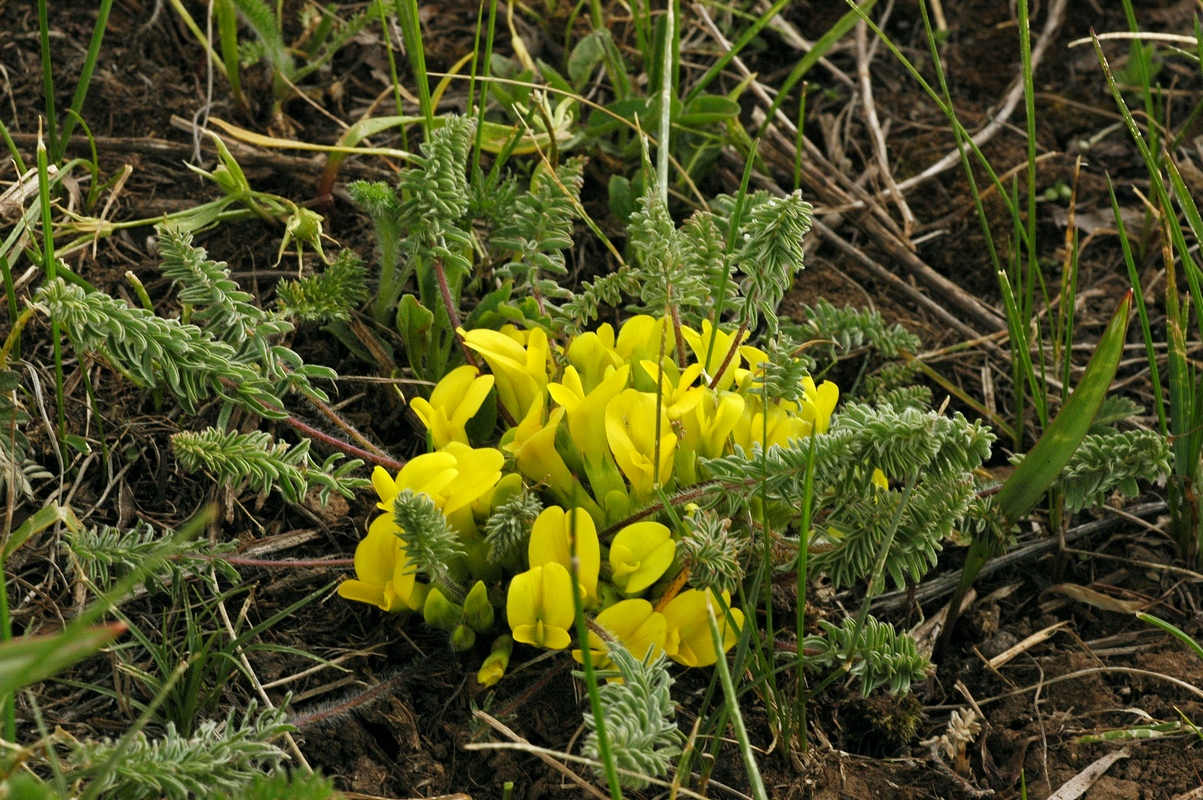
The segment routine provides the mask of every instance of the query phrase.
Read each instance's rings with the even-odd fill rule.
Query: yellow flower
[[[739,392],[759,391],[763,385],[764,369],[761,365],[769,361],[769,357],[765,351],[750,345],[744,345],[739,348],[739,354],[747,363],[747,368],[736,368],[735,373],[735,384]]]
[[[548,382],[548,342],[546,334],[541,328],[535,328],[530,333],[525,346],[503,332],[486,329],[465,330],[461,328],[459,332],[466,346],[479,353],[489,365],[494,375],[499,399],[503,407],[516,419],[521,419],[525,416],[537,397],[541,396]]]
[[[621,327],[615,346],[616,352],[623,361],[632,362],[648,358],[655,359],[660,358],[662,347],[664,356],[672,356],[676,351],[676,340],[672,326],[666,318],[656,318],[646,315],[637,315],[628,319]]]
[[[669,368],[662,371],[655,361],[645,360],[640,362],[642,369],[655,381],[656,377],[660,377],[662,399],[662,403],[670,419],[677,420],[689,413],[705,397],[706,388],[693,386],[703,369],[700,364],[692,364],[679,374],[667,356],[665,360]]]
[[[544,399],[539,395],[528,414],[516,428],[511,429],[512,437],[508,442],[503,438],[503,448],[514,455],[518,469],[532,481],[545,484],[561,504],[583,507],[594,520],[604,524],[605,515],[600,507],[588,494],[569,468],[555,446],[556,433],[565,412],[563,408],[556,408],[545,425],[542,420]]]
[[[631,524],[619,531],[612,541],[609,558],[612,571],[612,581],[619,590],[628,595],[638,594],[659,580],[672,563],[676,546],[667,527],[657,522],[644,521]]]
[[[889,491],[889,482],[883,471],[879,468],[874,468],[871,478],[871,483],[880,490]]]
[[[551,562],[515,576],[511,582],[507,596],[507,619],[516,641],[550,649],[562,649],[568,647],[572,639],[568,631],[574,620],[573,588],[569,572],[559,563]]]
[[[664,649],[668,621],[663,615],[655,611],[651,603],[642,599],[627,599],[619,602],[607,608],[596,616],[595,622],[638,659],[646,658],[650,649],[652,658],[657,657]],[[611,663],[607,657],[608,648],[599,635],[590,631],[588,636],[591,655],[595,666],[602,669],[610,668]],[[580,649],[571,651],[574,659],[581,663],[583,657]]]
[[[708,666],[717,662],[717,656],[713,643],[706,604],[711,604],[715,613],[723,643],[724,653],[734,645],[744,621],[743,613],[739,609],[731,608],[730,614],[735,626],[729,626],[722,610],[724,604],[729,604],[729,593],[723,592],[723,604],[718,603],[713,593],[695,589],[691,589],[680,593],[665,606],[662,611],[668,626],[665,649],[670,658],[686,666],[693,667]]]
[[[455,457],[455,476],[434,497],[436,503],[451,520],[462,508],[469,512],[474,503],[491,492],[500,479],[505,457],[497,448],[474,448],[458,442],[452,442],[439,452]]]
[[[479,376],[479,369],[470,365],[465,365],[449,372],[434,388],[429,401],[420,397],[413,400],[410,405],[430,432],[434,449],[439,450],[452,441],[468,444],[465,426],[480,408],[494,384],[494,375]]]
[[[814,431],[819,434],[826,433],[830,426],[831,417],[839,397],[839,390],[837,385],[830,381],[825,381],[817,387],[812,378],[808,376],[802,379],[805,396],[800,413],[802,418],[813,424]]]
[[[553,398],[566,409],[568,430],[573,442],[583,459],[583,467],[595,497],[608,507],[611,493],[616,492],[625,500],[626,484],[611,454],[606,433],[606,407],[626,386],[630,372],[629,366],[625,364],[613,370],[587,394],[583,393],[575,368],[570,365],[565,371],[562,384],[551,384],[548,388]]]
[[[375,467],[370,479],[380,499],[377,506],[390,514],[393,510],[393,502],[397,494],[404,489],[409,489],[435,497],[459,474],[455,471],[456,459],[453,454],[440,452],[420,455],[412,459],[404,465],[395,478],[380,466]]]
[[[513,638],[503,634],[495,639],[491,647],[491,651],[482,664],[478,672],[477,680],[481,687],[487,688],[496,684],[504,675],[508,666],[513,647]]]
[[[619,367],[624,361],[615,349],[615,337],[613,329],[609,324],[603,324],[594,332],[586,332],[575,337],[567,348],[567,357],[581,374],[583,394],[591,392],[605,377],[609,369]]]
[[[733,392],[717,392],[707,389],[701,401],[694,407],[692,416],[687,416],[684,421],[685,433],[685,444],[695,450],[698,456],[704,458],[716,458],[722,455],[726,447],[728,438],[743,414],[746,403],[744,397]]]
[[[715,376],[735,344],[735,334],[725,332],[720,329],[717,333],[713,334],[714,342],[713,348],[710,347],[713,327],[709,320],[704,320],[701,334],[687,327],[682,327],[682,336],[693,351],[698,361],[703,364],[703,373],[708,384],[719,390],[729,389],[734,381],[739,359],[734,356],[729,360],[720,377],[715,382]],[[745,331],[739,343],[747,338],[749,332]]]
[[[600,546],[594,521],[584,509],[576,508],[569,512],[558,506],[549,506],[543,510],[533,524],[528,549],[528,556],[531,567],[541,566],[551,563],[557,563],[570,571],[573,552],[573,538],[575,534],[578,565],[578,578],[584,594],[591,599],[597,600],[597,587],[600,564]]]
[[[677,439],[666,412],[661,407],[659,419],[659,441],[657,446],[657,399],[654,395],[627,388],[610,401],[606,408],[605,427],[608,442],[617,464],[630,483],[635,496],[645,497],[655,491],[657,479],[662,486],[670,480]],[[656,462],[657,448],[659,458],[658,467]]]
[[[338,593],[343,598],[376,606],[387,612],[413,611],[422,608],[425,598],[426,587],[416,582],[416,573],[410,565],[404,546],[398,535],[400,531],[389,513],[378,516],[371,524],[367,535],[357,546],[354,558],[356,579],[348,579],[339,585]]]
[[[766,416],[763,403],[756,397],[747,400],[742,414],[732,430],[732,440],[749,453],[753,444],[758,443],[768,448],[774,445],[785,446],[789,441],[807,436],[812,432],[812,424],[775,403],[770,403]]]

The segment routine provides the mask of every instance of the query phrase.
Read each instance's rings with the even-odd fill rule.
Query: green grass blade
[[[1033,319],[1036,282],[1038,278],[1043,282],[1043,277],[1040,271],[1036,237],[1036,119],[1031,51],[1030,16],[1027,0],[1018,0],[1017,14],[1019,21],[1021,68],[1024,92],[1026,124],[1027,166],[1026,182],[1027,198],[1026,239],[1027,269],[1023,288],[1021,314],[1025,326]],[[1043,338],[1037,337],[1041,347],[1041,378],[1039,390],[1033,392],[1042,425],[1047,424],[1047,412],[1044,402],[1048,392],[1048,386],[1044,371]],[[1016,278],[1024,273],[1016,270]]]
[[[758,800],[768,800],[768,795],[756,759],[740,709],[738,699],[723,649],[723,636],[719,628],[713,604],[707,601],[706,607],[712,640],[718,657],[715,667],[723,689],[729,721],[732,725],[743,758],[752,796]]]
[[[1122,355],[1132,301],[1130,290],[1119,306],[1101,337],[1077,387],[1037,442],[997,493],[996,502],[1006,520],[1013,525],[1030,511],[1054,482],[1087,433],[1115,375]]]
[[[575,527],[575,513],[570,516],[574,528],[570,531],[571,553],[570,568],[576,634],[579,643],[585,683],[590,702],[590,710],[594,717],[598,748],[607,782],[613,800],[624,800],[613,752],[609,746],[605,720],[598,688],[598,679],[592,661],[592,654],[579,586],[579,559],[577,555],[577,537]]]
[[[1172,624],[1153,615],[1142,612],[1137,612],[1136,617],[1141,620],[1162,629],[1179,639],[1201,659],[1203,659],[1203,646],[1188,634]]]
[[[217,20],[221,57],[225,67],[225,72],[233,98],[238,108],[245,110],[247,106],[241,83],[239,69],[237,26],[237,12],[232,0],[217,0],[213,10]]]
[[[856,6],[842,17],[837,23],[815,42],[813,47],[799,61],[779,89],[776,99],[768,111],[764,122],[756,137],[762,137],[785,99],[789,96],[794,87],[821,58],[825,56],[832,46],[850,32],[858,20],[867,17],[868,12],[875,6],[877,0],[862,0],[861,4]],[[851,5],[853,0],[847,0]]]
[[[79,118],[96,65],[112,5],[112,0],[101,0],[96,22],[70,108],[71,113],[64,122],[63,129],[55,147],[51,151],[52,160],[55,164],[61,159],[71,136],[77,118]]]
[[[93,654],[125,631],[126,626],[120,623],[98,626],[72,626],[57,634],[23,637],[0,644],[0,696],[10,695],[20,689],[50,677],[71,665]]]
[[[1160,375],[1148,313],[1138,273],[1118,201],[1109,174],[1107,178],[1110,199],[1123,254],[1132,287],[1149,365],[1154,397],[1155,410],[1158,417],[1159,429],[1162,435],[1168,435],[1167,417]]]
[[[428,140],[434,128],[434,116],[425,60],[423,43],[416,0],[397,0],[396,7],[400,27],[416,85],[421,115],[424,121],[424,133]]]
[[[763,14],[732,44],[731,48],[702,75],[689,91],[683,100],[685,105],[700,95],[766,26],[789,4],[790,0],[778,0]],[[817,55],[812,61],[810,66],[819,59]]]
[[[39,182],[39,193],[43,238],[43,265],[47,280],[52,281],[57,277],[57,259],[54,248],[52,215],[50,197],[50,186],[47,149],[39,137],[36,155],[37,159]],[[57,321],[52,321],[52,336],[56,383],[57,431],[61,444],[66,432],[65,415],[64,378],[60,329]]]
[[[53,62],[50,45],[47,0],[38,0],[37,8],[38,13],[45,106],[45,127],[51,150],[57,152],[58,148],[57,140],[56,113],[52,66]]]

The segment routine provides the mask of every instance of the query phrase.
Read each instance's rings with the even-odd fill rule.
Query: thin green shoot
[[[1152,69],[1150,58],[1151,44],[1147,47],[1140,39],[1131,41],[1130,50],[1132,70],[1130,72],[1137,79],[1145,109],[1146,116],[1150,121],[1158,119],[1159,115],[1156,113],[1154,95],[1151,85]],[[1131,0],[1122,0],[1126,23],[1132,33],[1139,33],[1140,29]],[[1149,125],[1150,147],[1154,153],[1159,153],[1157,125]]]
[[[208,63],[214,65],[228,80],[225,63],[219,55],[215,52],[209,39],[185,7],[182,0],[169,0],[173,9],[183,22],[193,36],[205,50],[208,57]]]
[[[789,4],[790,0],[776,0],[772,6],[755,19],[754,23],[746,29],[732,45],[693,85],[683,99],[683,103],[687,105],[705,91],[709,86],[762,30]]]
[[[79,119],[96,65],[112,5],[113,0],[101,0],[99,7],[97,20],[92,35],[69,111],[59,138],[51,150],[51,159],[55,164],[61,159],[67,146],[75,124]]]
[[[1022,75],[1026,116],[1027,171],[1026,179],[1027,199],[1026,233],[1027,272],[1023,283],[1017,287],[1017,293],[1023,296],[1022,317],[1025,322],[1030,321],[1034,312],[1034,301],[1035,277],[1039,269],[1036,234],[1036,119],[1031,52],[1030,15],[1027,0],[1018,0],[1017,14],[1019,22],[1019,34]],[[1014,276],[1017,280],[1023,273],[1017,269]],[[1046,415],[1041,416],[1042,425],[1047,423]]]
[[[1075,300],[1077,293],[1079,270],[1079,232],[1075,226],[1070,233],[1071,245],[1069,256],[1069,269],[1063,271],[1061,301],[1058,309],[1063,321],[1060,340],[1062,352],[1061,362],[1062,402],[1066,400],[1070,391],[1072,362],[1070,355],[1074,337],[1075,315]]]
[[[1107,175],[1109,195],[1123,254],[1134,296],[1149,365],[1154,399],[1154,405],[1158,420],[1159,430],[1164,437],[1169,435],[1163,390],[1148,313],[1140,280],[1120,208],[1110,176]]]
[[[799,93],[799,107],[796,127],[797,131],[795,142],[795,156],[793,190],[798,191],[801,185],[802,163],[802,154],[804,150],[805,124],[809,82],[803,80]]]
[[[815,42],[812,48],[802,57],[778,90],[777,97],[766,114],[765,120],[757,134],[758,138],[763,136],[784,101],[790,94],[795,86],[820,59],[825,56],[830,49],[851,30],[859,19],[867,19],[868,13],[876,5],[876,0],[864,0],[857,6],[853,0],[846,0],[854,7],[840,19],[837,23]]]
[[[50,143],[50,149],[55,152],[58,150],[54,85],[52,68],[53,62],[50,46],[48,12],[48,0],[38,0],[37,7],[38,14],[45,107],[45,118],[46,136]]]
[[[390,73],[390,78],[392,86],[396,112],[396,116],[400,117],[404,116],[400,86],[400,82],[397,70],[396,61],[389,26],[385,0],[376,0],[375,6],[379,13],[382,38],[384,42]]]
[[[715,650],[719,655],[715,667],[724,692],[726,710],[740,748],[752,796],[758,800],[768,800],[768,796],[742,716],[730,671],[723,655],[723,635],[719,627],[711,599],[713,595],[709,594],[706,606],[711,635]]]
[[[799,648],[796,678],[795,722],[792,727],[798,734],[803,752],[809,749],[806,703],[802,700],[806,690],[806,678],[801,644],[805,639],[806,619],[806,597],[807,593],[809,544],[812,521],[814,498],[814,475],[816,459],[815,437],[812,432],[809,443],[807,466],[799,520],[798,549],[796,568],[796,608],[795,633]]]
[[[8,318],[9,324],[14,325],[19,315],[19,309],[17,304],[15,287],[9,262],[6,254],[0,252],[0,276],[2,276],[7,302]],[[17,351],[19,354],[19,346]]]
[[[218,27],[218,34],[224,71],[230,87],[233,98],[238,109],[245,111],[248,107],[242,88],[239,67],[237,30],[238,26],[237,13],[233,0],[216,0],[213,11]]]
[[[12,138],[8,128],[0,118],[0,138],[2,138],[8,151],[16,166],[18,175],[24,175],[27,170],[25,163],[17,146]]]
[[[467,105],[468,113],[472,113],[474,106],[478,81],[479,77],[486,79],[491,75],[491,60],[495,38],[497,14],[497,0],[489,0],[488,22],[486,27],[483,60],[479,60],[482,20],[484,5],[483,0],[478,13]],[[469,180],[475,182],[479,174],[486,108],[488,104],[488,85],[486,82],[480,89],[480,102],[477,108],[477,122]]]
[[[423,43],[416,0],[398,0],[396,7],[399,24],[416,85],[421,115],[424,121],[424,133],[428,140],[434,127],[434,116],[426,67]]]
[[[43,239],[43,264],[46,274],[47,280],[52,281],[57,277],[57,259],[54,249],[52,212],[49,192],[48,153],[45,145],[39,135],[37,150],[37,158],[39,185],[39,194]],[[55,364],[57,423],[58,435],[61,441],[66,433],[64,383],[61,338],[58,322],[52,321],[53,356]]]
[[[1137,612],[1136,617],[1145,622],[1153,625],[1169,633],[1183,643],[1201,659],[1203,659],[1203,646],[1187,633],[1171,623],[1153,615],[1143,612]]]
[[[621,785],[613,754],[610,748],[598,687],[598,679],[593,665],[588,628],[585,620],[579,582],[580,564],[577,548],[576,514],[569,514],[571,551],[570,568],[576,633],[581,653],[581,658],[587,693],[590,701],[590,708],[594,718],[597,743],[612,800],[623,800]]]

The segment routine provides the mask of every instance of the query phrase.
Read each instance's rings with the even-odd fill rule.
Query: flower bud
[[[461,624],[454,628],[450,636],[450,643],[453,650],[457,652],[463,652],[471,649],[475,644],[476,634],[470,627]]]
[[[497,683],[505,675],[513,647],[513,639],[508,635],[503,635],[496,638],[492,645],[491,651],[482,664],[477,676],[478,683],[483,687],[489,687]]]
[[[481,633],[485,632],[494,624],[494,609],[489,601],[487,587],[483,581],[477,581],[467,595],[463,608],[463,620],[474,630]]]
[[[423,607],[423,614],[426,623],[433,627],[449,631],[459,625],[463,617],[463,608],[447,599],[437,587],[431,587]]]

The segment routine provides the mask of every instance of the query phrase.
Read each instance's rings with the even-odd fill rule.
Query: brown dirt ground
[[[916,710],[878,699],[866,704],[836,686],[811,711],[813,751],[788,760],[769,739],[764,709],[751,703],[748,723],[757,746],[775,751],[761,760],[774,798],[960,798],[989,787],[1000,797],[1018,797],[1021,773],[1030,798],[1044,798],[1092,761],[1124,743],[1080,744],[1079,736],[1141,722],[1140,711],[1159,720],[1203,722],[1203,664],[1171,639],[1127,617],[1077,604],[1046,590],[1057,583],[1078,583],[1125,598],[1155,599],[1157,614],[1202,637],[1199,576],[1173,572],[1174,552],[1163,536],[1125,523],[1076,545],[1094,556],[1051,555],[983,582],[980,602],[961,623],[953,650],[927,687],[918,687],[922,718],[916,736],[894,742],[889,720]],[[472,679],[478,654],[454,657],[441,637],[344,603],[328,592],[269,632],[269,641],[344,660],[346,671],[322,670],[270,690],[274,700],[292,692],[302,753],[346,790],[372,796],[415,797],[461,792],[476,798],[499,797],[507,780],[523,799],[580,796],[580,791],[530,755],[463,750],[469,741],[495,738],[471,719],[472,708],[483,707],[534,745],[563,749],[579,738],[584,699],[563,658],[542,660],[529,650],[516,651],[511,675],[490,694]],[[102,170],[134,169],[112,213],[119,219],[152,216],[212,198],[214,192],[183,169],[191,137],[172,126],[173,114],[189,120],[203,104],[206,80],[202,53],[168,6],[148,0],[118,0],[83,116],[95,135],[112,139],[100,154]],[[174,466],[166,439],[178,423],[100,364],[88,363],[108,430],[134,466],[113,486],[94,464],[85,470],[72,502],[98,523],[176,525],[211,499],[223,501],[230,514],[212,533],[248,546],[287,532],[307,531],[311,539],[283,554],[295,558],[352,552],[371,506],[366,497],[336,510],[285,508],[276,498],[228,497]],[[1058,154],[1041,163],[1040,187],[1073,179],[1070,147],[1116,119],[1087,48],[1067,50],[1064,44],[1089,32],[1124,28],[1118,4],[1075,0],[1037,80],[1041,148]],[[950,32],[943,51],[962,118],[976,130],[1015,74],[1015,30],[1004,2],[946,2]],[[909,196],[921,224],[945,231],[918,248],[923,260],[989,304],[997,300],[997,287],[959,168]],[[1090,800],[1197,797],[1203,784],[1203,740],[1185,735],[1126,743],[1130,753],[1084,796]],[[823,296],[838,304],[870,302],[892,322],[906,323],[932,350],[955,341],[954,335],[830,247],[819,245],[786,308]],[[910,175],[947,151],[953,142],[941,116],[890,57],[877,56],[878,113],[890,123],[889,152],[899,176]],[[42,95],[35,4],[0,0],[0,105],[19,143],[36,131]],[[11,561],[18,632],[40,630],[76,606],[76,586],[53,541],[27,546]],[[310,86],[324,110],[346,119],[380,93],[387,69],[374,33],[353,41]],[[96,255],[78,254],[72,266],[101,289],[128,294],[122,275],[132,269],[165,311],[171,302],[142,228],[101,242]],[[270,270],[280,233],[259,223],[237,223],[198,239],[215,257],[228,261],[243,285],[268,301],[280,271]],[[37,697],[47,723],[83,735],[115,735],[129,724],[133,710],[65,684],[48,684]],[[401,456],[420,446],[403,409],[391,394],[370,384],[342,383],[347,419]],[[1107,212],[1105,169],[1129,205],[1141,187],[1139,157],[1120,130],[1100,142],[1082,170],[1080,211]],[[1126,284],[1116,238],[1103,236],[1082,253],[1083,332],[1102,324]],[[77,0],[51,8],[59,109],[67,107],[95,17],[94,3]],[[338,578],[330,569],[246,570],[252,620],[264,617]],[[475,9],[457,1],[425,5],[431,70],[445,69],[470,46]],[[260,131],[286,129],[302,140],[331,142],[337,127],[303,101],[288,102],[284,121],[257,107],[250,119],[237,119],[219,80],[213,113]],[[985,730],[953,770],[937,768],[917,741],[942,733],[950,712],[971,699],[986,713]],[[254,186],[302,201],[313,197],[318,172],[282,167],[269,156],[246,165]],[[321,333],[299,331],[293,344],[306,358],[354,376],[371,370]],[[983,368],[991,370],[999,399],[1008,396],[1008,371],[979,353],[944,362],[950,378],[980,397]],[[371,231],[350,204],[337,195],[328,231],[344,245],[369,253]],[[1192,2],[1135,4],[1143,27],[1188,32]],[[563,3],[540,27],[520,22],[535,55],[557,60],[568,6]],[[842,5],[802,0],[786,16],[806,37],[817,38],[843,11]],[[995,671],[981,655],[1057,623],[1067,623],[1051,638]],[[898,6],[888,28],[912,58],[927,63],[916,10]],[[849,91],[817,72],[809,119],[838,115],[849,102]],[[737,750],[725,744],[711,772],[710,797],[728,796],[717,784],[747,790]],[[748,59],[769,80],[779,80],[793,62],[771,33]],[[285,653],[259,653],[252,659],[261,682],[290,677],[311,664]],[[693,723],[707,677],[687,673],[676,687],[684,729]],[[993,162],[1007,169],[1025,159],[1022,136],[1007,131],[985,148]],[[47,330],[27,334],[24,358],[52,386]],[[69,363],[68,417],[81,432],[88,414],[77,361]],[[109,687],[119,677],[109,656],[86,662],[71,677]],[[852,117],[846,168],[855,178],[869,156],[858,114]],[[586,190],[591,210],[605,217],[604,171],[595,167]],[[1180,110],[1198,100],[1198,74],[1166,77],[1181,93]],[[1059,242],[1062,229],[1052,205],[1042,205],[1039,220],[1043,242]],[[35,460],[56,463],[41,425],[32,428]],[[224,686],[223,704],[240,703],[254,694],[245,680]],[[137,148],[140,137],[166,139],[179,147],[166,156]],[[162,608],[135,600],[127,612],[154,625]],[[995,197],[987,203],[997,229],[1007,230],[1006,212]],[[357,176],[389,174],[379,163],[348,166]],[[852,50],[841,46],[832,59],[854,74]],[[730,174],[719,170],[706,188],[731,191]],[[822,150],[833,151],[815,123],[809,130]],[[888,264],[888,255],[866,242],[865,252]],[[145,701],[143,690],[125,679],[126,690]],[[251,93],[267,87],[251,70]],[[918,607],[893,621],[917,622]],[[1137,397],[1145,385],[1131,368]],[[939,569],[956,569],[955,553]]]

